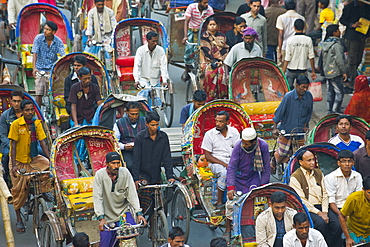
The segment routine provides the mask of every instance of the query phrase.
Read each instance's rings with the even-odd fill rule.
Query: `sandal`
[[[25,227],[23,223],[24,222],[18,222],[16,223],[17,233],[20,234],[26,233],[25,232]],[[17,230],[20,229],[20,231]]]

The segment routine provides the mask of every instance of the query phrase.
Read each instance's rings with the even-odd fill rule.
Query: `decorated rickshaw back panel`
[[[110,152],[115,151],[114,147],[111,141],[107,139],[96,138],[92,137],[85,137],[85,142],[87,147],[91,165],[94,171],[94,173],[100,169],[106,166],[106,162],[105,157],[108,152]]]
[[[63,144],[56,150],[55,157],[55,169],[58,180],[61,181],[66,179],[70,179],[78,177],[74,167],[73,148],[72,142],[68,142]]]

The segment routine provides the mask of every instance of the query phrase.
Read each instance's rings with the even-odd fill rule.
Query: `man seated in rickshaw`
[[[327,142],[334,144],[335,145],[340,149],[343,150],[349,150],[353,152],[360,148],[364,147],[364,142],[361,137],[360,137],[356,135],[350,134],[350,132],[352,125],[352,117],[348,115],[341,115],[337,117],[336,122],[336,129],[338,133]]]
[[[71,104],[68,100],[71,88],[75,83],[79,82],[78,74],[77,74],[80,68],[85,67],[87,63],[87,59],[86,56],[82,55],[77,55],[73,57],[73,69],[72,73],[65,78],[64,83],[64,99],[66,103],[66,109],[69,115],[70,113],[71,115]],[[91,82],[96,84],[98,86],[98,82],[96,77],[92,73],[91,78]]]
[[[0,117],[0,153],[2,153],[2,158],[1,163],[4,170],[3,176],[9,187],[10,183],[9,162],[10,140],[9,141],[8,136],[10,129],[11,123],[23,115],[20,106],[21,103],[24,98],[24,95],[22,91],[17,91],[15,90],[11,92],[10,108],[3,112]]]
[[[217,187],[218,189],[216,206],[220,207],[223,203],[223,196],[226,189],[226,173],[230,160],[231,154],[235,145],[240,138],[240,135],[237,129],[229,125],[229,121],[230,117],[229,113],[225,111],[221,111],[216,114],[215,123],[216,127],[209,130],[205,133],[203,141],[201,147],[204,151],[206,159],[209,163],[208,167],[209,166],[212,172],[217,178]]]
[[[13,198],[13,205],[17,216],[16,231],[19,233],[25,233],[25,227],[21,218],[20,208],[24,205],[28,196],[30,176],[20,176],[16,173],[21,169],[25,169],[26,172],[41,171],[49,170],[49,152],[45,143],[46,136],[41,121],[35,118],[35,107],[33,102],[29,100],[23,100],[20,106],[23,116],[14,121],[11,125],[8,138],[10,139],[11,147],[11,176],[13,187],[11,191]],[[48,179],[49,175],[46,175],[42,178],[40,187],[42,193],[49,191],[51,187]],[[39,142],[46,157],[45,157],[38,154],[38,144]]]
[[[180,124],[182,124],[182,128],[184,128],[187,120],[195,110],[196,110],[205,104],[207,96],[205,91],[201,90],[195,90],[193,94],[193,99],[192,103],[185,105],[182,109],[180,115]]]
[[[229,47],[226,42],[226,36],[222,33],[218,31],[219,26],[214,17],[209,17],[207,24],[207,29],[201,36],[200,68],[202,72],[201,77],[201,83],[203,87],[207,94],[207,101],[211,101],[215,99],[220,99],[228,97],[228,74],[226,71],[226,67],[223,63],[229,51]]]
[[[110,152],[106,154],[106,167],[101,169],[96,172],[93,184],[93,189],[94,211],[99,221],[100,239],[100,247],[110,247],[115,246],[117,231],[108,231],[104,228],[110,223],[114,223],[115,227],[124,224],[128,224],[135,225],[135,214],[136,216],[136,222],[141,222],[145,225],[146,221],[143,216],[133,178],[127,168],[122,167],[121,156],[116,152]]]
[[[87,44],[94,40],[99,44],[111,45],[111,40],[112,34],[117,24],[114,12],[113,10],[105,6],[105,0],[94,0],[95,7],[91,9],[88,13],[88,21],[85,35],[88,37]],[[84,51],[95,55],[99,53],[102,48],[101,46],[91,46],[87,45]]]
[[[254,128],[245,128],[242,132],[242,139],[237,141],[234,145],[229,163],[228,163],[226,179],[227,191],[228,189],[227,195],[228,199],[226,205],[226,213],[227,219],[226,224],[225,239],[230,239],[231,223],[233,219],[233,207],[236,202],[234,199],[234,195],[237,191],[241,191],[243,194],[247,193],[252,189],[260,186],[269,183],[270,179],[270,158],[268,144],[262,139],[257,137],[257,134]]]
[[[293,229],[293,218],[297,211],[287,206],[287,197],[285,193],[280,191],[275,191],[277,192],[272,193],[270,197],[269,208],[264,211],[258,215],[256,222],[256,239],[257,245],[260,246],[283,247],[283,238],[286,233]]]
[[[160,86],[160,77],[162,77],[162,85],[166,87],[169,77],[167,67],[167,58],[163,47],[158,45],[158,40],[159,38],[157,32],[151,31],[146,34],[147,44],[141,46],[137,49],[134,62],[133,75],[135,82],[134,86],[139,89],[148,87],[153,86]],[[139,92],[138,95],[148,98],[149,93],[151,89],[144,89]],[[150,102],[150,96],[149,99],[149,106],[160,106],[160,104],[155,102]],[[156,89],[157,94],[156,99],[159,99],[160,91]]]
[[[96,84],[90,82],[92,77],[91,70],[87,67],[81,67],[78,72],[79,82],[72,85],[68,100],[71,104],[71,126],[90,125],[93,117],[95,113],[94,104],[100,105],[102,102],[99,86]]]
[[[49,82],[47,76],[42,75],[42,72],[46,73],[46,75],[49,75],[53,65],[58,59],[58,55],[63,57],[65,54],[64,45],[61,39],[55,35],[55,34],[58,29],[58,25],[51,21],[46,21],[43,30],[43,34],[39,34],[35,37],[34,42],[32,47],[33,59],[33,75],[35,79],[35,84],[36,102],[40,107],[42,103],[42,96],[47,95]]]
[[[119,142],[119,146],[123,155],[124,160],[128,169],[132,173],[134,142],[135,138],[138,133],[146,128],[146,124],[144,116],[140,116],[140,103],[135,101],[136,102],[128,102],[126,106],[126,115],[115,122],[113,129],[117,138]]]

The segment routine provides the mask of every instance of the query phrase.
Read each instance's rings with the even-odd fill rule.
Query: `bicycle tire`
[[[168,90],[165,90],[164,93],[164,102],[163,107],[164,107],[163,111],[165,124],[167,128],[170,128],[172,126],[174,111],[174,98],[173,93]]]
[[[63,242],[61,241],[56,241],[55,236],[54,229],[53,231],[52,223],[49,221],[44,221],[42,227],[42,238],[43,236],[42,242],[42,246],[45,247],[61,247],[63,246]]]
[[[191,103],[193,99],[194,87],[193,87],[191,79],[190,78],[187,82],[186,96],[185,98],[186,104],[187,104]]]
[[[36,204],[33,209],[33,226],[35,233],[37,245],[38,247],[42,247],[42,236],[41,232],[42,232],[41,224],[41,219],[44,212],[48,210],[47,205],[44,199],[39,197],[37,200]]]
[[[154,227],[153,234],[154,235],[152,241],[152,247],[159,247],[167,243],[167,239],[169,230],[168,226],[167,219],[163,210],[159,210],[157,213],[155,223],[153,227]]]
[[[172,227],[177,227],[175,226],[181,227],[184,232],[184,236],[185,244],[187,241],[189,236],[190,228],[190,211],[188,207],[187,208],[186,200],[181,190],[176,190],[174,197],[172,201],[171,210],[171,223]]]

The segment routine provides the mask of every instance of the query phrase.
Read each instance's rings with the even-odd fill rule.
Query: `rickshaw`
[[[334,145],[330,143],[324,142],[319,142],[317,143],[309,144],[298,149],[289,160],[288,165],[285,170],[284,177],[284,182],[288,184],[290,180],[290,176],[294,173],[294,171],[300,167],[300,165],[296,157],[303,150],[311,151],[314,154],[316,167],[321,169],[324,176],[328,174],[338,168],[337,162],[338,154],[340,150]]]
[[[310,143],[322,142],[326,142],[335,135],[337,131],[336,128],[336,119],[340,114],[330,114],[320,119],[316,125],[309,133],[307,142]],[[365,142],[365,135],[368,130],[370,130],[370,124],[363,119],[355,116],[351,116],[352,118],[352,123],[350,131],[350,134],[359,135]]]
[[[63,246],[64,241],[68,244],[76,232],[84,232],[89,235],[91,244],[97,244],[99,241],[98,221],[94,215],[94,210],[92,188],[95,173],[100,169],[105,167],[105,157],[108,152],[114,151],[119,152],[119,147],[113,131],[104,127],[94,126],[84,126],[69,129],[58,137],[54,142],[51,151],[50,161],[51,163],[51,174],[54,181],[54,187],[56,199],[56,204],[53,209],[46,212],[42,217],[41,227],[42,233],[42,246]],[[88,153],[87,157],[78,157],[78,153],[76,150],[76,142],[81,139],[84,139]],[[129,232],[129,236],[138,235],[138,231]],[[86,163],[81,163],[85,158],[89,161]],[[121,231],[118,236],[125,238]]]
[[[64,14],[56,7],[52,5],[43,3],[34,3],[25,6],[21,11],[18,16],[16,31],[16,37],[19,60],[22,62],[23,68],[20,73],[18,84],[24,86],[25,90],[31,94],[35,93],[35,89],[34,78],[32,74],[33,71],[32,50],[34,39],[42,30],[42,24],[46,21],[52,21],[58,25],[58,29],[55,35],[59,37],[63,42],[65,47],[65,53],[68,54],[72,48],[73,34],[69,22]]]
[[[285,184],[275,183],[272,183],[252,189],[250,192],[243,195],[237,199],[237,202],[234,207],[233,220],[233,238],[230,246],[239,246],[248,247],[257,246],[256,240],[255,223],[258,215],[269,207],[268,203],[270,195],[277,191],[284,192],[287,196],[287,206],[299,212],[306,213],[310,222],[311,228],[313,224],[309,213],[306,207],[303,203],[301,199],[291,187]]]
[[[48,93],[49,99],[49,103],[46,110],[45,115],[48,118],[51,125],[51,129],[54,134],[53,139],[62,132],[60,130],[66,129],[66,125],[68,125],[69,115],[66,109],[66,103],[64,99],[64,81],[67,76],[72,73],[73,69],[73,58],[77,55],[84,55],[87,59],[87,67],[91,69],[92,73],[97,79],[101,93],[102,99],[107,98],[111,91],[110,78],[106,69],[102,62],[94,56],[90,54],[86,53],[79,53],[71,53],[61,58],[56,62],[52,68],[51,72],[50,85]]]
[[[171,213],[171,219],[172,227],[179,226],[185,231],[185,241],[189,235],[190,220],[200,223],[215,227],[223,225],[225,221],[225,216],[223,212],[217,212],[214,199],[215,195],[217,198],[216,179],[206,164],[204,164],[202,156],[204,152],[201,148],[201,146],[205,132],[215,127],[215,117],[218,111],[227,111],[230,115],[230,125],[234,127],[240,132],[247,127],[251,127],[252,123],[249,117],[242,107],[234,102],[227,100],[215,100],[199,108],[190,116],[185,125],[182,141],[182,153],[185,169],[180,175],[183,179],[178,185],[172,201]],[[203,209],[204,213],[194,213],[194,209]]]
[[[284,75],[279,67],[271,60],[263,58],[247,58],[239,61],[232,66],[229,81],[229,98],[242,106],[249,115],[258,134],[262,138],[269,144],[269,150],[273,151],[275,143],[272,133],[273,121],[274,114],[281,101],[287,92],[290,90],[289,85]]]
[[[168,39],[166,30],[163,24],[156,20],[141,18],[132,18],[134,19],[121,20],[117,25],[114,32],[114,47],[116,54],[116,69],[119,80],[116,93],[122,93],[127,94],[136,95],[140,92],[134,86],[133,69],[134,65],[135,53],[138,47],[147,43],[146,38],[146,34],[151,31],[155,31],[159,37],[159,41],[158,45],[163,47],[166,53],[168,52]],[[172,125],[174,110],[174,97],[173,99],[174,87],[173,83],[170,79],[167,87],[161,86],[148,88],[151,92],[148,98],[148,102],[152,102],[151,107],[159,113],[163,113],[164,120],[166,127],[170,127]],[[161,99],[157,101],[157,97]],[[154,96],[159,93],[159,96]]]

